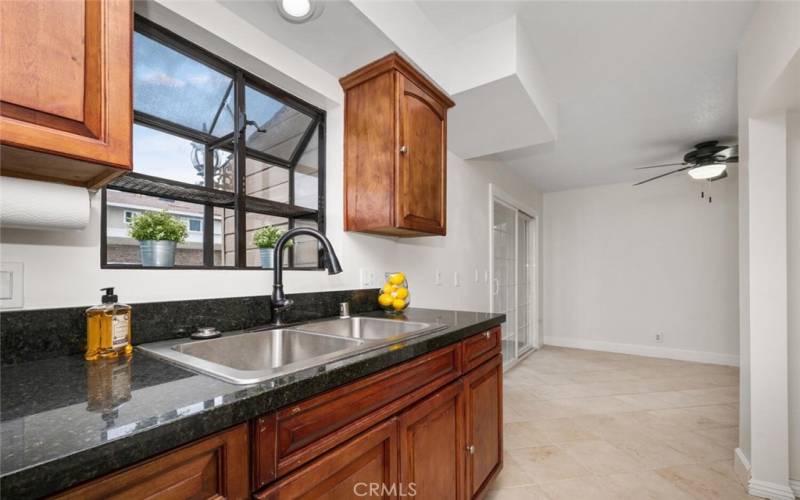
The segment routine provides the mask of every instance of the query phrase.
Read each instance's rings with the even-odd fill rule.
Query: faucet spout
[[[323,251],[323,263],[330,275],[342,273],[342,269],[333,247],[324,234],[312,228],[301,227],[288,230],[283,234],[276,244],[274,251],[274,270],[273,274],[272,309],[273,324],[284,325],[284,312],[291,307],[292,301],[286,298],[283,289],[283,250],[287,242],[296,236],[303,235],[311,236],[319,241]]]

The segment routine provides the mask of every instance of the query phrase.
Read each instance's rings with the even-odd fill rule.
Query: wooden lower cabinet
[[[457,381],[434,394],[400,415],[400,483],[408,493],[418,499],[443,500],[461,500],[465,498],[464,470],[464,410],[462,381]]]
[[[332,500],[337,499],[350,499],[359,497],[392,499],[397,498],[397,491],[392,489],[391,485],[396,485],[398,475],[397,454],[398,418],[391,418],[328,453],[316,461],[302,468],[255,496],[259,500],[283,500],[320,498]]]
[[[258,418],[59,494],[56,498],[85,499],[245,499],[255,490],[255,498],[272,500],[385,498],[392,499],[470,500],[484,495],[490,482],[502,468],[502,361],[497,329],[472,337]]]
[[[195,499],[245,499],[250,497],[248,474],[248,434],[247,423],[235,427],[150,460],[72,489],[54,497],[61,499],[87,500],[92,499]]]
[[[499,354],[463,377],[466,421],[466,481],[469,498],[482,494],[490,482],[499,472],[502,466],[502,358]]]

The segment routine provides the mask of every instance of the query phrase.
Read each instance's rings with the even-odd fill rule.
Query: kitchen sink
[[[416,335],[429,332],[431,328],[440,326],[427,323],[398,320],[363,317],[345,318],[321,321],[297,326],[298,330],[323,334],[340,336],[345,338],[371,340],[392,340],[406,338],[412,334]]]
[[[230,367],[239,370],[261,370],[278,368],[339,351],[358,345],[360,342],[349,339],[313,335],[293,330],[269,330],[265,331],[251,332],[214,339],[188,343],[179,345],[173,349],[178,352],[210,362]]]
[[[288,329],[264,329],[252,331],[230,333],[218,338],[207,340],[173,340],[141,345],[138,349],[236,384],[251,384],[295,372],[337,359],[343,355],[356,352],[364,342],[356,339],[328,336]]]
[[[207,340],[184,339],[163,341],[140,345],[138,349],[156,356],[236,384],[252,384],[324,365],[444,328],[446,325],[399,320],[362,317],[353,317],[302,324],[282,329],[263,329],[224,333],[221,337]]]

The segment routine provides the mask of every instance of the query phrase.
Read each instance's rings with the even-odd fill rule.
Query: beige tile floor
[[[529,356],[505,374],[504,427],[504,468],[486,498],[493,500],[539,499],[548,500],[658,499],[670,500],[750,498],[734,475],[733,456],[738,434],[738,368],[575,349],[546,347]]]

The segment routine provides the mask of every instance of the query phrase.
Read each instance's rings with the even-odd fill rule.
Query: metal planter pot
[[[173,267],[175,263],[175,255],[177,244],[175,241],[156,240],[144,240],[140,242],[140,249],[142,266],[147,267]]]
[[[264,269],[270,269],[274,267],[274,248],[260,248],[261,267]]]

